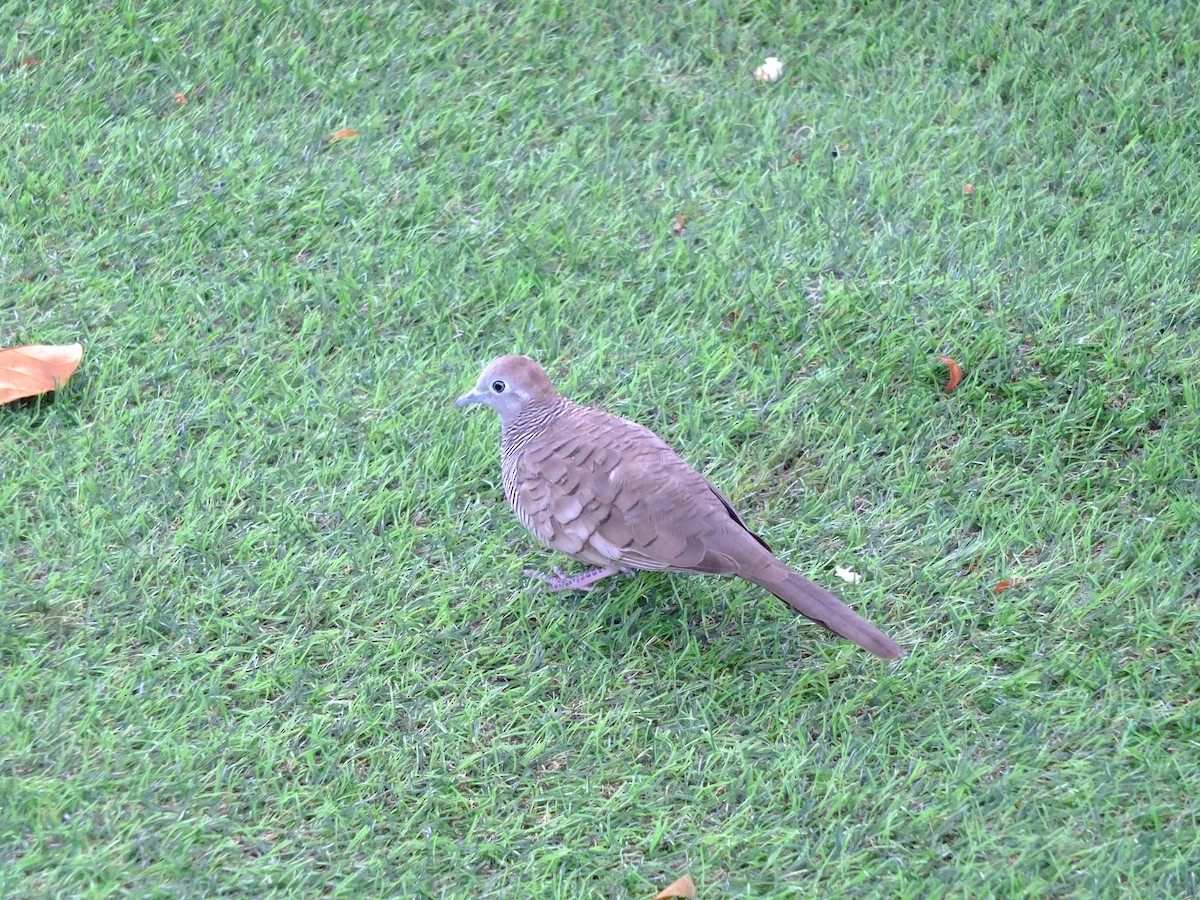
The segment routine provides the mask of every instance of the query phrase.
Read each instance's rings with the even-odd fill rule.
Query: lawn
[[[0,896],[647,897],[687,872],[705,897],[1180,897],[1200,893],[1200,190],[1200,31],[1186,2],[847,3],[348,4],[114,2],[12,5],[0,13],[0,345],[84,342],[85,362],[65,390],[0,408]],[[523,532],[501,497],[496,416],[452,408],[489,358],[512,351],[537,356],[566,395],[650,425],[715,482],[791,566],[835,589],[910,651],[889,665],[803,621],[755,586],[714,577],[638,574],[578,595],[545,595],[521,571],[559,564]],[[784,60],[779,81],[758,84],[751,73],[770,54]],[[961,363],[965,377],[949,394],[942,354]],[[862,582],[841,583],[834,566],[854,566]]]

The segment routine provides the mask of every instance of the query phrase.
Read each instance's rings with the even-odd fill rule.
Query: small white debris
[[[844,581],[853,584],[861,583],[862,576],[854,572],[852,567],[843,567],[835,564],[835,574]]]
[[[754,73],[755,79],[760,82],[771,83],[776,81],[781,77],[783,70],[783,64],[777,57],[767,57],[762,66],[756,69]]]

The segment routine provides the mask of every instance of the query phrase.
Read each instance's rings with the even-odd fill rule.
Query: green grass
[[[0,345],[84,341],[86,361],[65,391],[0,409],[0,894],[7,896],[647,896],[685,871],[711,896],[1181,896],[1200,892],[1200,611],[1200,305],[1200,41],[1188,3],[1048,3],[628,4],[591,12],[565,5],[118,3],[42,5],[0,13]],[[844,596],[912,651],[890,667],[808,625],[753,586],[711,578],[641,575],[580,596],[546,597],[521,578],[522,567],[551,565],[502,504],[495,417],[451,408],[490,357],[514,350],[539,356],[567,394],[649,424],[716,481],[789,563],[832,586],[835,562],[865,574]],[[749,75],[767,54],[784,58],[784,78],[761,87]],[[950,396],[937,353],[959,359],[967,376]]]

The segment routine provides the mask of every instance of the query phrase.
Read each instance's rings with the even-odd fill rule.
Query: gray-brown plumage
[[[475,388],[457,400],[455,406],[484,402],[499,412],[502,428],[501,457],[505,496],[525,528],[546,546],[599,568],[572,578],[540,576],[555,590],[583,588],[621,569],[670,570],[736,576],[764,587],[797,612],[883,658],[896,659],[904,654],[898,645],[829,592],[782,564],[763,540],[751,532],[721,492],[647,428],[606,412],[575,404],[558,393],[538,363],[526,356],[503,356],[486,366]]]

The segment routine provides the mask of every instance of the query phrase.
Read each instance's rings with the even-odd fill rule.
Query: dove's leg
[[[596,582],[621,570],[616,567],[602,567],[594,568],[575,576],[567,576],[559,567],[553,567],[553,576],[531,570],[524,570],[524,575],[544,582],[550,591],[555,592],[570,590],[587,590]]]

